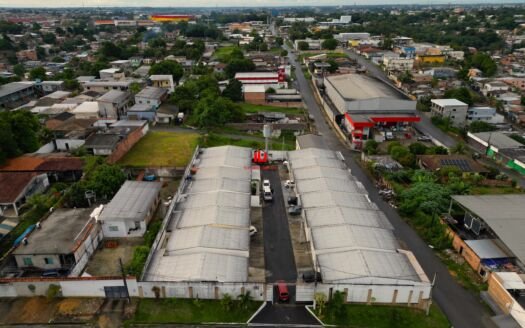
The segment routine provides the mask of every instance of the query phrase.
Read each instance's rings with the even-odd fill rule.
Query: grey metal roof
[[[0,86],[0,98],[26,89],[32,88],[34,85],[33,83],[13,82],[12,83],[8,83]]]
[[[341,95],[344,99],[352,99],[357,100],[375,98],[390,98],[399,99],[399,94],[391,88],[383,83],[370,77],[360,74],[344,74],[342,75],[337,75],[326,77],[325,80],[329,82]]]
[[[313,192],[301,194],[301,203],[305,209],[319,207],[333,207],[337,206],[367,209],[377,209],[377,206],[368,199],[367,195],[332,191],[321,191],[317,192]]]
[[[130,181],[126,181],[113,198],[104,208],[99,218],[102,221],[122,220],[139,221],[144,219],[148,214],[154,201],[158,197],[162,184],[158,182]]]
[[[479,240],[465,240],[465,242],[476,254],[480,259],[490,259],[505,258],[512,257],[507,254],[499,247],[497,245],[494,240],[490,239],[481,239]]]
[[[520,143],[506,135],[500,132],[482,132],[473,134],[474,136],[495,147],[499,149],[512,148],[519,148],[524,146]]]
[[[314,245],[317,254],[322,254],[326,249],[331,251],[347,249],[364,249],[395,250],[399,247],[394,236],[390,230],[378,228],[345,224],[339,225],[321,226],[312,228],[312,233]]]
[[[92,134],[86,141],[83,147],[97,149],[103,148],[106,149],[114,149],[120,140],[119,136],[115,134],[99,134],[95,133],[97,134]]]
[[[135,97],[153,99],[159,99],[163,97],[168,91],[167,89],[154,87],[145,87],[145,88],[135,95]]]
[[[344,163],[338,159],[332,158],[319,157],[317,158],[305,158],[300,161],[294,161],[293,169],[297,169],[309,167],[335,168],[343,169],[347,168]]]
[[[187,209],[192,208],[198,208],[217,205],[223,207],[236,207],[245,208],[250,201],[250,194],[230,192],[213,191],[206,193],[190,194],[186,196],[184,200],[182,200],[180,204],[181,208]]]
[[[525,225],[525,194],[508,194],[506,195],[488,195],[470,196],[456,195],[451,197],[459,204],[470,212],[484,221],[496,234],[499,238],[514,254],[520,260],[525,263]]]
[[[97,99],[97,101],[107,102],[114,103],[118,103],[122,102],[131,95],[127,92],[116,90],[111,90],[106,93]]]
[[[322,136],[315,135],[311,134],[307,134],[305,135],[301,135],[296,138],[298,144],[300,149],[315,148],[326,148],[326,146],[323,140]]]
[[[235,192],[250,193],[250,185],[245,183],[245,181],[235,179],[227,178],[211,178],[209,179],[196,179],[191,182],[191,187],[188,192],[193,194],[196,193],[215,191],[226,191]]]

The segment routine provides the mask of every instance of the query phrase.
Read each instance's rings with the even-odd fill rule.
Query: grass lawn
[[[241,107],[245,113],[269,112],[279,112],[291,115],[300,115],[305,113],[304,109],[292,107],[281,107],[266,105],[256,105],[247,103],[243,103],[242,102]]]
[[[235,46],[228,46],[226,47],[221,47],[216,50],[213,55],[218,60],[221,62],[225,63],[229,61],[231,53],[236,49],[239,49],[239,47]]]
[[[226,145],[233,145],[235,146],[264,149],[265,147],[264,141],[259,141],[247,139],[243,139],[241,135],[237,138],[235,138],[228,136],[219,135],[214,133],[211,133],[206,136],[202,136],[200,144],[203,147],[214,147]],[[277,150],[283,150],[283,143],[276,140],[270,144],[270,149]],[[285,139],[284,150],[295,150],[295,142],[291,143]]]
[[[424,311],[416,309],[403,307],[383,306],[353,305],[345,305],[347,315],[345,319],[340,316],[331,315],[329,305],[326,309],[326,314],[322,319],[325,324],[331,324],[359,328],[371,327],[378,328],[394,328],[398,327],[403,328],[407,327],[414,328],[448,328],[450,325],[446,317],[436,305],[432,305],[428,317]]]
[[[239,308],[238,304],[233,304],[233,309],[225,310],[220,301],[210,300],[182,299],[140,299],[138,306],[133,319],[128,322],[133,324],[148,323],[155,323],[162,324],[173,323],[186,324],[209,323],[245,323],[250,317],[260,306],[261,302],[251,301],[246,309]]]
[[[119,162],[120,165],[134,167],[183,167],[187,165],[198,143],[199,135],[195,133],[186,133],[168,132],[150,131],[147,135],[140,140]]]

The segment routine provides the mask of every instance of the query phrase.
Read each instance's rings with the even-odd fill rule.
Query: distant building
[[[496,124],[503,123],[504,119],[503,115],[497,113],[496,108],[485,106],[479,106],[475,107],[468,108],[467,117],[468,124],[477,121],[484,121],[491,124]]]
[[[385,66],[386,70],[401,71],[409,71],[413,70],[414,60],[409,58],[404,58],[386,57],[383,61],[383,65]]]
[[[173,93],[175,88],[175,84],[173,79],[173,75],[151,75],[149,78],[153,87],[167,89],[169,94]]]
[[[300,50],[299,48],[299,44],[303,42],[309,43],[308,44],[308,49],[306,50],[321,50],[322,48],[322,46],[321,45],[323,40],[317,39],[312,39],[309,38],[305,39],[298,39],[294,41],[294,49],[296,50]]]
[[[193,19],[195,17],[192,15],[170,14],[155,14],[150,16],[150,20],[157,22],[176,22],[189,21]]]
[[[166,98],[168,93],[167,89],[155,87],[146,87],[135,95],[135,103],[142,105],[149,105],[158,108],[161,104]]]
[[[0,86],[0,108],[5,109],[10,109],[18,107],[34,99],[38,96],[36,87],[34,83],[20,82],[12,82]]]
[[[40,193],[45,191],[50,184],[46,173],[41,174],[33,172],[0,172],[0,190],[2,191],[0,194],[0,215],[7,217],[18,217],[20,206],[26,202],[27,198],[35,194]]]
[[[431,99],[431,112],[433,116],[437,116],[450,119],[451,123],[455,126],[460,127],[465,125],[467,117],[468,104],[462,102],[456,99]]]
[[[118,119],[125,114],[131,104],[132,100],[131,92],[115,90],[110,90],[102,96],[97,99],[99,106],[99,110],[101,117]]]
[[[126,181],[113,198],[103,209],[100,215],[99,220],[105,238],[126,237],[139,237],[143,236],[147,229],[149,223],[154,214],[159,201],[159,193],[162,186],[160,182]]]

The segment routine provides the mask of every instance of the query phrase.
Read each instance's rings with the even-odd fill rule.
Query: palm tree
[[[454,154],[465,154],[466,150],[466,147],[464,143],[463,142],[459,142],[451,149],[451,153]]]
[[[221,301],[220,301],[225,311],[230,311],[232,307],[233,303],[233,300],[230,294],[226,293],[223,296]]]
[[[242,309],[246,310],[248,308],[250,301],[251,303],[252,298],[250,294],[250,291],[248,291],[243,294],[238,295],[239,304]]]

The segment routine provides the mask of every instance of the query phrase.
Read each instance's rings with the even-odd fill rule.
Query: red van
[[[278,281],[277,280],[278,299],[281,302],[286,302],[289,300],[289,296],[288,289],[286,283],[282,280]]]

